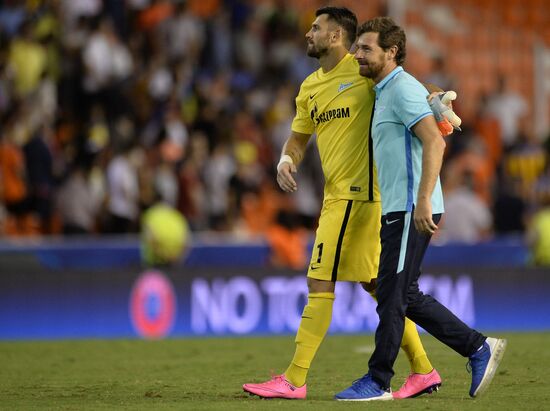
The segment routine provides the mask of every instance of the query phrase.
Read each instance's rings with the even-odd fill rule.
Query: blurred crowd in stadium
[[[317,68],[315,60],[306,56],[304,35],[322,1],[202,0],[88,0],[28,1],[4,0],[0,7],[0,234],[10,236],[45,234],[125,233],[138,231],[141,212],[161,200],[182,211],[193,231],[213,230],[246,235],[266,235],[283,250],[304,241],[304,234],[314,230],[322,196],[322,176],[314,145],[298,173],[299,192],[287,197],[276,187],[275,168],[294,113],[294,98],[301,80]],[[526,234],[535,214],[550,205],[550,139],[536,136],[533,129],[532,77],[533,55],[528,53],[538,24],[548,32],[549,13],[540,1],[524,3],[504,1],[513,8],[520,4],[523,17],[543,20],[514,28],[516,35],[499,40],[502,53],[523,51],[514,58],[483,59],[475,42],[492,49],[503,24],[516,24],[495,1],[463,2],[418,0],[431,14],[414,7],[403,14],[410,47],[406,68],[424,81],[459,92],[454,111],[463,117],[463,131],[449,138],[443,177],[447,213],[438,240],[475,242],[497,235]],[[379,0],[366,2],[339,1],[357,11],[360,20],[389,13],[396,2]],[[464,26],[474,17],[483,18],[485,31],[445,32],[452,17]],[[481,13],[492,6],[502,14]],[[450,47],[437,47],[437,38]]]

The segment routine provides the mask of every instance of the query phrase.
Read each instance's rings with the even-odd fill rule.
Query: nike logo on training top
[[[353,85],[353,82],[348,82],[350,83],[342,83],[339,85],[338,92],[340,92],[348,88]]]
[[[312,99],[314,98],[317,93],[317,92],[313,94],[312,95],[311,93],[309,98]]]

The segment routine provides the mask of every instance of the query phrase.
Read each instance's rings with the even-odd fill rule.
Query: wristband
[[[292,157],[289,155],[285,154],[283,155],[282,155],[278,164],[277,165],[277,170],[279,171],[280,166],[284,163],[290,163],[292,166],[294,163]]]

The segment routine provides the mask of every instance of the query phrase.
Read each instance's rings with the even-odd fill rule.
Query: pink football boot
[[[413,398],[421,395],[425,393],[431,394],[433,391],[437,391],[441,385],[441,378],[437,371],[434,369],[428,374],[411,373],[406,380],[402,387],[397,391],[392,394],[395,399]]]
[[[301,399],[306,399],[306,387],[305,383],[302,387],[296,387],[286,380],[285,375],[272,376],[272,379],[264,383],[252,384],[243,384],[243,391],[265,398]]]

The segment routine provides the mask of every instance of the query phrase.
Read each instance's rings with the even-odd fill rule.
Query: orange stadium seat
[[[463,7],[465,8],[461,8],[453,10],[454,15],[460,22],[462,27],[464,23],[465,24],[469,23],[471,20],[471,12],[469,8],[467,7]]]
[[[496,59],[496,55],[489,50],[485,49],[485,50],[478,49],[475,53],[473,59],[476,72],[482,75],[489,74],[494,74],[495,65]]]
[[[455,32],[450,34],[447,38],[447,48],[450,50],[460,50],[466,46],[467,40],[466,36],[462,33]]]
[[[406,14],[405,19],[407,27],[414,26],[423,26],[424,24],[424,19],[422,15],[423,14],[416,10],[408,10]]]

